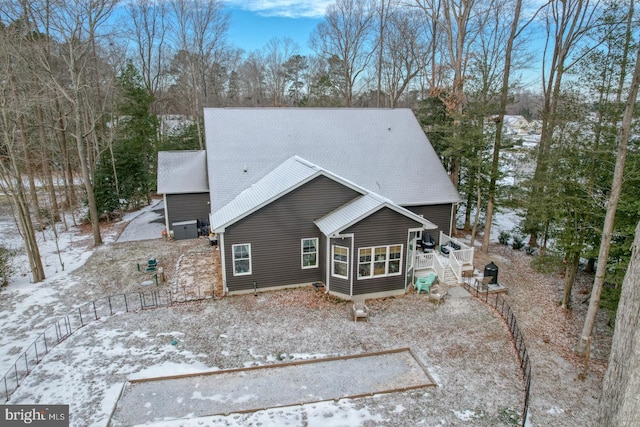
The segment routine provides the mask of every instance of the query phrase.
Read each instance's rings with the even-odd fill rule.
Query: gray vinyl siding
[[[404,207],[418,215],[422,215],[426,219],[438,226],[438,228],[433,230],[427,230],[426,233],[430,234],[436,243],[439,244],[439,232],[441,231],[447,235],[451,235],[450,225],[451,227],[451,220],[452,204],[442,204],[438,205],[408,206]]]
[[[172,223],[193,220],[199,220],[204,224],[208,224],[208,220],[210,211],[210,197],[208,192],[205,193],[171,194],[166,195],[169,228],[172,229]]]
[[[350,270],[353,277],[353,295],[401,290],[405,289],[405,273],[407,249],[408,230],[412,228],[418,228],[422,225],[388,208],[384,208],[349,228],[345,233],[354,233],[355,237],[353,260]],[[396,276],[362,279],[357,279],[358,249],[361,248],[390,245],[398,245],[402,245],[401,274]],[[331,291],[335,290],[332,285]]]
[[[313,222],[358,196],[357,192],[324,176],[320,176],[276,200],[245,218],[226,228],[224,236],[227,287],[230,292],[253,289],[253,281],[259,289],[271,287],[322,281],[324,276],[325,239]],[[232,250],[232,245],[250,243],[251,247],[252,275],[234,276]],[[318,255],[319,264],[317,268],[301,269],[301,238],[318,238]]]

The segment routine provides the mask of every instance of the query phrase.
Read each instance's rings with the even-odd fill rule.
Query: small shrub
[[[518,235],[514,235],[513,237],[512,248],[515,250],[519,250],[523,248],[524,246],[523,238],[522,237]]]
[[[9,278],[14,272],[13,266],[11,262],[11,258],[15,255],[15,251],[9,249],[5,247],[0,245],[0,287],[8,286]]]
[[[532,256],[536,254],[537,253],[537,249],[536,247],[527,245],[524,248],[526,254]]]
[[[499,243],[504,245],[508,245],[511,237],[509,232],[505,231],[501,231],[499,234],[498,239]]]

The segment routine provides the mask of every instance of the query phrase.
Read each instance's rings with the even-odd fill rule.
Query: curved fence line
[[[169,289],[152,290],[120,294],[102,298],[83,304],[69,314],[56,320],[39,335],[16,360],[12,366],[0,380],[0,396],[4,396],[4,402],[8,401],[10,397],[34,368],[51,350],[79,329],[92,322],[104,317],[108,317],[118,313],[122,313],[168,306],[178,303],[208,299],[213,298],[198,290],[197,295],[192,296],[187,294],[186,289],[182,288],[182,295],[174,293]]]
[[[478,289],[480,286],[473,287],[469,283],[463,282],[463,287],[477,298],[496,309],[507,325],[520,362],[520,367],[522,371],[525,388],[524,402],[521,423],[523,427],[526,423],[530,400],[530,390],[532,374],[531,368],[531,364],[524,340],[524,336],[518,326],[514,313],[502,295],[498,293],[490,294],[488,290],[483,291]]]

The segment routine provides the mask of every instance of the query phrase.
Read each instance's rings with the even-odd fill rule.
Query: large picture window
[[[251,268],[251,244],[239,244],[235,245],[232,245],[233,259],[233,272],[234,276],[244,275],[248,275],[252,273]]]
[[[388,246],[384,246],[364,248],[359,248],[358,253],[358,278],[361,279],[375,277],[380,277],[397,275],[401,274],[402,245],[392,245]]]
[[[348,255],[349,249],[346,247],[337,246],[333,245],[332,248],[332,275],[341,278],[348,279]]]
[[[314,268],[318,266],[318,238],[309,238],[307,239],[302,239],[301,242],[302,268],[305,269],[310,268]]]

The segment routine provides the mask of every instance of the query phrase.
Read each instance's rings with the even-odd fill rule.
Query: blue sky
[[[248,52],[262,49],[270,39],[275,38],[283,39],[289,37],[297,42],[303,54],[311,53],[308,47],[309,34],[322,19],[326,7],[334,1],[331,0],[226,0],[227,9],[231,14],[231,19],[227,42]]]

